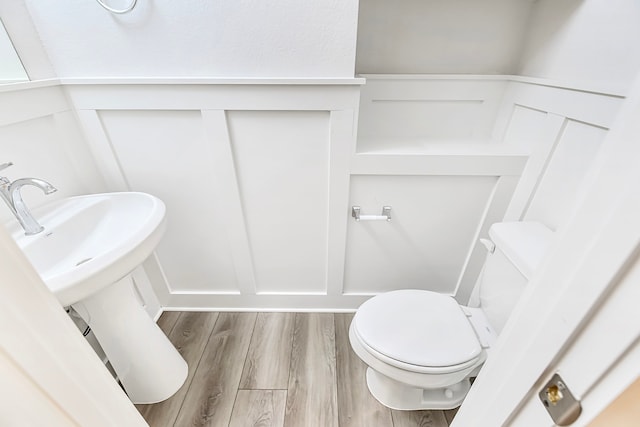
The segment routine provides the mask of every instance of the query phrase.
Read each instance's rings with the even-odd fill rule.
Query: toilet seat
[[[400,290],[378,295],[365,302],[356,313],[353,323],[355,335],[366,350],[380,360],[398,368],[417,373],[445,373],[463,370],[476,364],[483,353],[482,348],[472,327],[462,309],[452,297],[433,292],[420,290]]]

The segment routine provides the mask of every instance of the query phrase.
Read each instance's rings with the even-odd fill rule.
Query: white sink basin
[[[32,211],[45,230],[37,235],[27,236],[15,224],[12,234],[18,245],[26,255],[49,288],[64,307],[73,304],[126,276],[149,256],[155,248],[165,230],[165,205],[160,199],[145,193],[129,192],[99,194],[67,198],[53,202]]]
[[[128,275],[152,253],[165,230],[165,204],[155,197],[144,193],[128,192],[99,194],[67,198],[50,203],[32,211],[33,215],[44,228],[43,232],[27,237],[15,220],[7,226],[13,237],[47,285],[63,306],[71,305],[92,329],[131,400],[142,404],[159,402],[171,396],[183,385],[188,373],[187,364],[139,303]]]

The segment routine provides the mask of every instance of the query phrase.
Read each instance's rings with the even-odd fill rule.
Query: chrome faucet
[[[18,179],[12,182],[6,177],[0,176],[0,196],[5,202],[24,230],[26,235],[33,235],[45,230],[35,219],[27,208],[22,198],[21,192],[21,188],[26,185],[32,185],[38,187],[46,194],[50,194],[58,190],[50,184],[43,180],[35,178],[24,178]],[[9,162],[0,165],[0,171],[14,164]]]

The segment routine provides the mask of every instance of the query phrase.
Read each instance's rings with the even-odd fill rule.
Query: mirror
[[[28,81],[29,78],[13,45],[9,37],[1,20],[0,21],[0,84]]]

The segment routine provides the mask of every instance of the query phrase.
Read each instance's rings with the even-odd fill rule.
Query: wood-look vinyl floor
[[[169,400],[153,405],[136,405],[151,427],[193,427],[198,426],[229,427],[447,427],[457,411],[397,411],[388,409],[375,400],[368,391],[365,380],[366,367],[350,348],[348,330],[353,314],[309,313],[255,313],[165,312],[157,323],[189,364],[189,373],[184,385]]]

